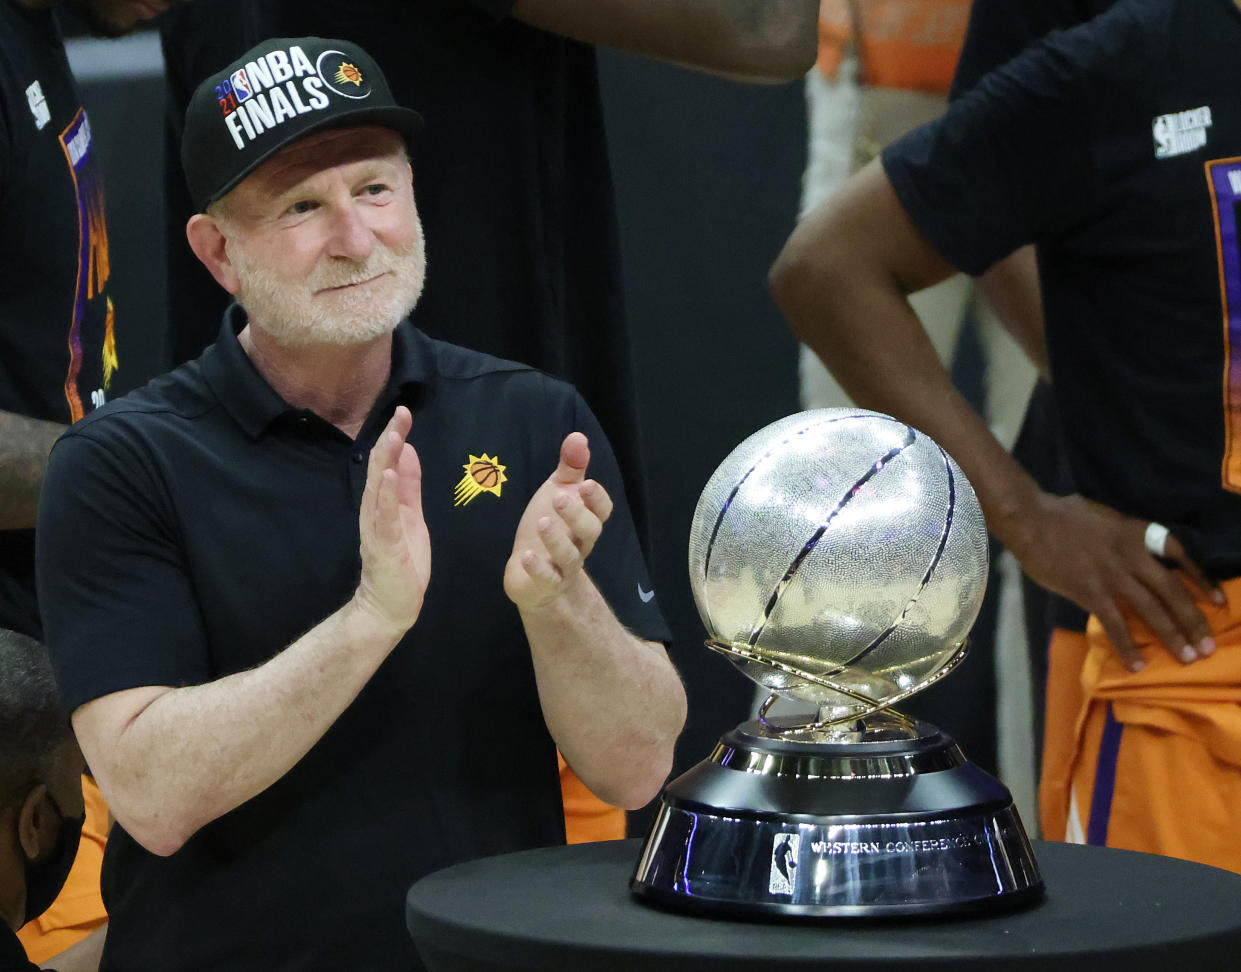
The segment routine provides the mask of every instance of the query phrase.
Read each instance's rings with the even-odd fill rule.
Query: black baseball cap
[[[228,192],[259,166],[287,146],[312,133],[329,128],[371,124],[385,126],[398,132],[410,147],[423,119],[414,111],[397,104],[378,65],[363,49],[349,41],[307,37],[270,39],[258,45],[198,86],[187,108],[182,146],[182,162],[192,201],[199,211]]]

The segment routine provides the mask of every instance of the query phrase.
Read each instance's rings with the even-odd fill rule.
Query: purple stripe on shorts
[[[1115,786],[1118,754],[1124,726],[1114,718],[1111,702],[1107,706],[1105,721],[1098,754],[1086,839],[1089,845],[1105,846]]]

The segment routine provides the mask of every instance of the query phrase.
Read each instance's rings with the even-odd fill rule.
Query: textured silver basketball
[[[737,647],[762,661],[729,655],[745,674],[775,693],[846,710],[856,703],[801,675],[809,673],[883,703],[928,679],[953,656],[975,622],[988,576],[988,536],[978,498],[956,462],[931,438],[891,416],[854,408],[813,410],[792,415],[754,433],[729,454],[706,483],[694,513],[689,546],[690,579],[697,607],[713,640]]]

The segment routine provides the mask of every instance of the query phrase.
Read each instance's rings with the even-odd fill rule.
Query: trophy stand
[[[965,759],[955,741],[937,727],[887,711],[842,726],[808,729],[755,718],[725,734],[709,757],[667,786],[631,883],[633,892],[665,906],[718,913],[839,917],[957,913],[1012,908],[1039,898],[1043,884],[1008,788]]]
[[[789,416],[751,435],[722,462],[703,489],[690,529],[690,583],[713,649],[724,655],[746,676],[772,693],[756,718],[723,735],[710,757],[667,785],[629,887],[636,895],[665,906],[714,914],[860,918],[998,910],[1037,900],[1044,885],[1008,788],[965,759],[953,738],[937,727],[902,716],[891,707],[943,677],[964,658],[967,635],[981,604],[988,571],[987,530],[977,498],[960,468],[930,437],[889,416],[858,409],[825,409]],[[799,719],[767,717],[777,696],[811,704],[816,715]]]

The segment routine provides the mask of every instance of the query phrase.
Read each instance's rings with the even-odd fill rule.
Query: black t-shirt
[[[427,122],[413,158],[415,194],[427,237],[428,273],[425,291],[412,317],[416,326],[433,337],[539,368],[572,383],[587,401],[611,440],[630,487],[630,501],[640,528],[644,520],[644,493],[630,344],[623,306],[618,235],[594,49],[504,17],[513,0],[198,0],[171,9],[161,22],[169,85],[169,144],[166,150],[170,269],[168,285],[174,362],[190,361],[214,338],[227,298],[187,249],[184,226],[192,211],[178,162],[184,110],[197,83],[267,37],[312,35],[353,40],[375,57],[399,102],[417,110]]]
[[[40,967],[30,962],[16,934],[6,925],[0,925],[0,972],[36,972]]]
[[[102,402],[117,365],[111,302],[108,295],[109,261],[102,177],[91,139],[90,125],[67,63],[62,40],[50,11],[32,11],[11,0],[0,0],[0,229],[0,411],[64,423],[78,419]],[[40,630],[34,591],[34,531],[0,531],[0,624],[38,637]]]
[[[516,609],[503,594],[502,577],[519,519],[530,497],[557,465],[560,442],[573,429],[587,433],[593,454],[589,471],[618,502],[586,566],[621,622],[644,639],[668,641],[626,507],[616,463],[593,417],[571,387],[529,368],[433,341],[404,323],[398,331],[392,380],[355,443],[313,413],[291,409],[258,374],[234,337],[241,315],[233,314],[218,341],[200,359],[105,407],[71,429],[52,451],[39,524],[39,570],[48,642],[69,711],[91,699],[136,685],[194,685],[261,664],[350,599],[359,577],[357,517],[370,448],[398,402],[410,405],[432,547],[432,575],[420,619],[329,731],[287,775],[247,803],[206,826],[168,859],[148,854],[117,826],[107,845],[102,890],[111,917],[105,969],[390,969],[418,967],[403,918],[404,893],[419,875],[464,859],[564,841],[556,750],[543,720],[528,647]],[[468,488],[466,469],[478,459],[503,467],[493,492]]]
[[[969,22],[950,91],[950,97],[953,101],[975,86],[983,76],[1022,52],[1030,45],[1053,31],[1072,28],[1093,18],[1113,5],[1118,0],[974,0],[970,8]]]
[[[1241,13],[1230,0],[1124,0],[1091,22],[1050,37],[984,79],[940,120],[907,136],[883,152],[883,165],[903,205],[923,233],[954,266],[975,275],[1026,242],[1037,243],[1052,371],[1074,480],[1081,492],[1131,515],[1169,524],[1205,566],[1226,575],[1241,573],[1241,360],[1241,317],[1241,270],[1234,201],[1241,193],[1241,103],[1232,95],[1241,85]]]

